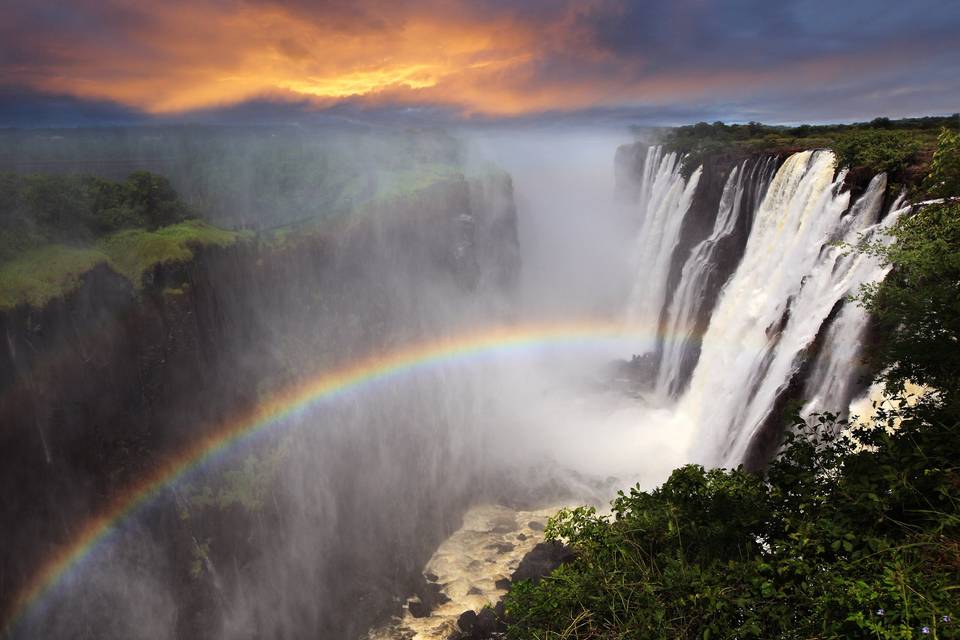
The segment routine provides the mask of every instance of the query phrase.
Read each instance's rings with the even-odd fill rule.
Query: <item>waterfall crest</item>
[[[639,193],[641,223],[633,259],[634,279],[627,306],[627,324],[649,327],[659,327],[660,312],[666,298],[668,278],[674,251],[679,241],[683,221],[691,205],[702,171],[700,166],[686,180],[682,174],[682,157],[673,152],[664,154],[661,146],[652,146],[647,151]]]
[[[694,247],[683,267],[679,284],[671,300],[665,319],[663,348],[657,380],[657,393],[662,397],[678,395],[685,383],[684,375],[690,371],[689,365],[700,353],[696,334],[698,318],[704,311],[705,296],[717,269],[717,260],[724,241],[735,232],[741,212],[751,216],[756,207],[756,202],[745,202],[751,194],[754,200],[759,201],[770,179],[774,161],[772,157],[755,162],[744,161],[730,171],[722,192],[712,232],[709,236]]]

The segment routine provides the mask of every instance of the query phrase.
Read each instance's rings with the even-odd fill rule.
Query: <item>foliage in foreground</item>
[[[865,638],[960,637],[954,618],[960,598],[960,520],[957,422],[928,407],[883,415],[880,419],[897,430],[855,428],[848,439],[833,436],[838,423],[828,416],[810,434],[802,428],[789,437],[782,456],[771,465],[766,479],[738,470],[711,470],[692,465],[676,470],[661,487],[649,493],[635,488],[613,501],[613,517],[598,516],[590,507],[563,511],[550,523],[549,536],[568,541],[578,553],[577,559],[534,586],[526,583],[515,586],[506,600],[513,638]]]

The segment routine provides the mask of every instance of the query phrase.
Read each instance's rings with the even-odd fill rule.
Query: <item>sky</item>
[[[597,121],[668,125],[695,121],[832,122],[960,112],[960,2],[953,0],[420,0],[1,0],[0,5],[0,126],[48,126],[151,122],[243,122],[354,119],[420,122]]]

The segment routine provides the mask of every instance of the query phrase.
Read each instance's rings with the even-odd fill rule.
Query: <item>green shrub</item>
[[[834,436],[845,425],[826,415],[815,428],[799,424],[764,479],[739,470],[707,470],[693,465],[676,470],[660,488],[649,492],[636,488],[615,498],[611,516],[604,517],[587,508],[561,511],[550,523],[547,536],[569,542],[578,558],[535,585],[525,582],[515,586],[506,600],[511,638],[921,638],[923,626],[940,638],[959,637],[953,618],[957,611],[960,564],[960,513],[956,491],[960,478],[957,462],[958,426],[928,407],[880,417],[885,424],[900,423],[894,435],[883,429],[854,429],[849,439]]]
[[[883,129],[852,131],[842,136],[832,145],[841,167],[867,167],[874,173],[885,172],[890,173],[900,171],[915,161],[921,148],[920,143],[911,132]]]
[[[877,244],[865,248],[895,267],[882,283],[869,285],[863,288],[859,298],[874,316],[880,335],[870,355],[889,391],[898,392],[906,381],[923,382],[940,390],[950,401],[960,403],[960,347],[960,203],[926,206],[914,215],[906,216],[897,222],[892,231],[897,241],[889,246]]]
[[[924,187],[931,197],[953,197],[960,196],[960,133],[943,128],[938,138],[938,148],[934,154],[929,173],[924,182]]]
[[[143,229],[128,229],[120,231],[104,238],[98,243],[100,250],[109,257],[111,266],[118,272],[126,277],[137,287],[142,286],[143,273],[157,264],[170,264],[187,262],[192,259],[197,248],[213,246],[222,247],[232,245],[247,234],[217,228],[198,220],[188,220],[151,231]]]

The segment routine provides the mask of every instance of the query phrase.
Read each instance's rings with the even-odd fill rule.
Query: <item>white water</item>
[[[657,328],[667,292],[667,283],[673,254],[679,240],[683,220],[689,209],[703,169],[697,168],[687,181],[682,174],[682,158],[675,153],[664,154],[661,146],[653,146],[648,149],[639,191],[639,218],[641,222],[633,257],[634,282],[627,304],[627,325]]]
[[[847,301],[830,327],[817,359],[807,380],[804,394],[806,401],[800,413],[807,419],[814,413],[831,412],[844,417],[860,386],[866,381],[858,379],[861,353],[869,319],[866,310],[854,301]],[[886,276],[891,267],[871,258],[863,258],[857,263],[856,284],[879,281]],[[901,208],[899,200],[891,206],[891,212],[882,222],[871,227],[863,234],[867,241],[878,240],[887,244],[893,239],[884,233],[907,209]],[[870,190],[867,195],[872,194],[874,201],[863,198],[864,206],[879,207],[877,200],[882,199],[882,190]]]
[[[840,192],[844,172],[834,179],[835,158],[830,151],[802,152],[791,156],[776,174],[757,213],[741,264],[724,288],[703,340],[701,356],[688,389],[677,408],[700,432],[693,457],[708,464],[736,464],[743,461],[752,440],[782,393],[791,383],[803,360],[804,351],[812,344],[834,305],[872,274],[861,254],[847,255],[829,243],[836,240],[853,242],[876,221],[886,179],[874,179],[864,197],[844,216],[850,202],[849,192]]]
[[[769,179],[765,167],[770,162],[764,162],[750,170],[746,160],[730,172],[722,193],[711,235],[694,247],[682,270],[680,282],[669,306],[665,325],[663,349],[657,382],[657,393],[663,397],[678,394],[683,383],[681,377],[685,356],[694,338],[695,324],[702,305],[711,274],[716,269],[717,253],[720,243],[734,232],[743,206],[743,198],[752,181],[760,182],[757,191],[762,191],[764,182]]]

